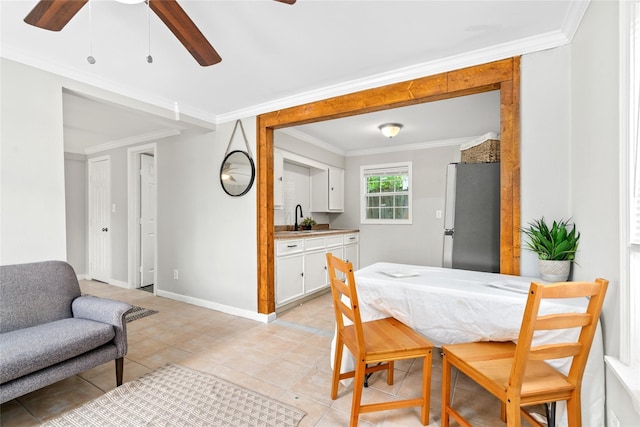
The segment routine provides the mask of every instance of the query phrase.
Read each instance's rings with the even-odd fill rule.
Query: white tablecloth
[[[377,263],[359,270],[355,273],[362,320],[366,321],[391,316],[410,326],[432,341],[436,345],[476,341],[505,341],[517,339],[519,332],[530,283],[541,279],[461,270],[387,263]],[[600,427],[604,425],[604,374],[603,345],[600,326],[597,329],[583,378],[582,397],[582,414],[584,426]],[[587,299],[574,299],[542,302],[540,313],[551,313],[566,309],[567,305],[581,309],[587,306]],[[567,331],[546,331],[535,338],[534,343],[555,341]],[[564,404],[559,402],[557,410],[557,426],[566,425],[566,413]],[[557,360],[554,366],[566,373],[569,367],[570,359]],[[349,360],[350,352],[344,351],[343,370],[352,369],[353,361]],[[571,331],[571,339],[577,338],[577,332]]]

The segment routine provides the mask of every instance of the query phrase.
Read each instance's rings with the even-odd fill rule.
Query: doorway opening
[[[128,281],[131,287],[145,290],[155,294],[157,290],[157,201],[157,147],[155,143],[128,148],[127,153],[128,187]]]

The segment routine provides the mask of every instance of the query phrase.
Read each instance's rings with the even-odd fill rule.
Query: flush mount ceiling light
[[[391,138],[395,137],[399,133],[403,126],[402,124],[396,123],[385,123],[387,124],[383,124],[378,127],[382,133],[385,137]]]

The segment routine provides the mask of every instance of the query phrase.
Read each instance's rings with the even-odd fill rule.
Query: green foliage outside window
[[[402,219],[409,219],[408,175],[375,175],[366,177],[366,215],[367,219],[383,219],[387,220]]]

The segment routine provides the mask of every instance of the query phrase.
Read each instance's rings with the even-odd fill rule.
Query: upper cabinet
[[[311,212],[344,212],[344,170],[333,166],[327,166],[327,169],[317,170],[312,170],[311,177]]]

